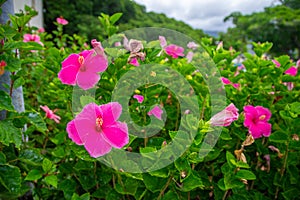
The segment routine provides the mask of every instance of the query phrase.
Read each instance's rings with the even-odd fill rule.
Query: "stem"
[[[226,190],[226,191],[223,196],[222,199],[223,200],[225,200],[227,197],[230,190]]]
[[[173,177],[171,175],[164,187],[161,191],[157,199],[158,200],[160,200],[162,196],[163,196],[165,191],[168,187],[171,182],[171,181]]]
[[[280,169],[280,173],[281,177],[280,178],[280,182],[281,182],[287,165],[288,151],[289,142],[286,146],[286,150],[284,156],[284,162],[282,168]],[[278,185],[276,188],[275,197],[275,199],[278,199],[279,187]]]

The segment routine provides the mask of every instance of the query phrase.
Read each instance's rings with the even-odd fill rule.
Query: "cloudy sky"
[[[159,13],[165,13],[168,17],[172,17],[176,19],[181,20],[185,22],[195,28],[199,28],[205,30],[222,31],[226,31],[227,27],[232,26],[230,22],[223,23],[223,19],[231,13],[236,11],[240,11],[244,14],[249,14],[253,12],[263,11],[265,7],[272,5],[277,0],[136,0],[134,1],[140,4],[146,6],[147,11],[153,11]]]

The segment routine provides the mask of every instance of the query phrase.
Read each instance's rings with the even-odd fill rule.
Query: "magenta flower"
[[[136,99],[137,99],[138,102],[141,103],[144,101],[144,96],[140,95],[137,95],[137,94],[132,97]]]
[[[72,54],[67,57],[62,63],[62,68],[57,77],[65,84],[72,85],[78,84],[78,86],[85,90],[89,89],[95,86],[100,79],[100,75],[97,73],[105,71],[108,65],[108,62],[103,49],[100,42],[95,41],[97,40],[92,40],[92,44],[94,48],[93,50],[85,50],[78,54]]]
[[[53,111],[48,108],[48,106],[44,105],[46,106],[40,106],[40,108],[46,112],[46,117],[53,120],[57,123],[60,123],[60,118],[61,120],[60,116],[59,116],[53,113],[55,113],[55,110]]]
[[[298,69],[294,66],[291,67],[284,72],[284,73],[292,76],[296,76],[298,72]]]
[[[135,57],[133,57],[129,62],[129,64],[136,66],[140,66],[140,65],[137,58]]]
[[[279,68],[281,65],[277,60],[273,59],[272,61],[275,65],[275,66]]]
[[[244,106],[244,111],[245,115],[244,126],[248,128],[249,128],[249,132],[253,137],[254,139],[259,138],[263,136],[266,137],[270,136],[271,132],[271,124],[267,122],[271,117],[271,113],[268,109],[261,106],[258,106],[254,107],[251,105],[246,105],[248,106]]]
[[[78,145],[83,145],[90,155],[95,158],[101,156],[105,155],[111,151],[112,147],[117,148],[121,148],[126,145],[129,141],[128,130],[127,124],[116,120],[121,116],[122,108],[120,104],[116,102],[112,102],[110,103],[98,106],[94,103],[87,104],[79,114],[71,121],[67,125],[67,129],[68,135],[71,140]]]
[[[210,120],[211,125],[216,126],[227,126],[231,125],[232,122],[238,119],[239,115],[238,110],[232,102],[231,104],[226,107],[225,109],[218,113],[213,116]]]
[[[163,110],[157,105],[155,106],[147,113],[149,116],[153,115],[160,120],[162,120],[162,116],[161,116],[163,112]]]
[[[224,85],[225,84],[226,85],[231,84],[231,81],[228,79],[224,77],[222,77],[220,78]]]
[[[68,21],[61,16],[57,18],[56,19],[57,23],[63,25],[67,25],[68,23]]]
[[[23,38],[23,42],[35,42],[43,46],[43,44],[40,40],[40,36],[39,36],[35,34],[24,34]]]
[[[165,50],[166,54],[167,54],[173,58],[178,58],[180,56],[184,56],[183,51],[184,53],[184,48],[176,45],[174,44],[170,44],[172,45],[167,45],[169,46],[165,47]]]
[[[0,77],[3,73],[4,75],[5,69],[3,69],[7,66],[6,62],[3,60],[1,60],[0,65]]]

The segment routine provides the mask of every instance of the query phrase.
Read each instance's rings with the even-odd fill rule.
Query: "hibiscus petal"
[[[263,128],[262,126],[262,133],[264,137],[269,137],[271,133],[271,124],[270,123],[266,123],[265,123]]]
[[[89,119],[94,122],[95,122],[98,115],[97,111],[98,105],[94,103],[90,103],[86,105],[85,105],[83,109],[76,117],[77,118],[84,118]]]
[[[74,65],[69,65],[69,66],[62,68],[58,75],[59,80],[60,79],[62,83],[70,85],[75,85],[76,81],[76,77],[79,69],[79,67]]]
[[[82,72],[80,70],[77,76],[77,83],[79,87],[85,90],[93,88],[98,82],[100,79],[100,75],[96,73],[92,72],[92,73],[86,71]]]
[[[90,53],[85,60],[84,64],[87,72],[91,73],[92,72],[102,72],[106,70],[108,66],[108,62],[106,57],[103,52],[102,56],[101,54],[97,54],[94,50],[91,51],[94,53]]]
[[[67,128],[66,129],[68,133],[69,138],[78,145],[83,145],[83,143],[81,139],[82,138],[80,138],[75,125],[74,120],[71,121],[67,124]]]
[[[76,117],[73,121],[74,121],[74,125],[77,131],[78,135],[80,139],[83,143],[86,143],[87,140],[97,133],[99,135],[100,133],[96,131],[96,121],[92,120],[89,118],[80,118]]]
[[[100,109],[102,114],[103,122],[104,126],[108,126],[115,123],[118,119],[120,116],[122,112],[122,105],[117,102],[110,102],[110,103],[102,105],[99,106]]]
[[[84,145],[86,149],[91,156],[95,158],[102,156],[110,152],[112,147],[111,146],[110,144],[105,141],[102,134],[97,132],[94,132],[90,134],[86,141]]]
[[[249,132],[253,137],[255,139],[262,137],[260,126],[257,125],[259,124],[251,124],[253,125],[249,127]]]
[[[78,62],[79,55],[77,54],[70,54],[62,63],[62,68],[64,68],[71,65],[77,66],[78,68],[80,67],[79,60]]]
[[[261,106],[257,106],[255,107],[257,111],[259,117],[263,115],[266,117],[263,119],[259,119],[262,121],[268,121],[271,117],[271,112],[269,111],[270,110]]]
[[[116,148],[121,148],[129,142],[128,130],[127,125],[126,123],[118,122],[116,122],[114,126],[107,127],[103,127],[102,129],[103,135],[107,142],[112,146]]]

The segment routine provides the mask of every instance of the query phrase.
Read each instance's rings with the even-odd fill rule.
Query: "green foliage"
[[[140,62],[148,66],[162,64],[169,67],[168,74],[164,69],[153,73],[147,68],[136,67],[128,63],[129,53],[122,48],[104,47],[110,63],[108,68],[102,75],[95,92],[96,98],[92,98],[84,92],[78,99],[79,105],[71,104],[73,88],[62,84],[57,77],[63,59],[72,53],[76,53],[89,48],[84,46],[85,36],[65,34],[65,26],[57,24],[53,32],[40,34],[44,47],[38,44],[22,42],[24,34],[34,32],[35,28],[25,26],[24,22],[35,15],[33,11],[27,10],[27,15],[10,16],[15,22],[13,27],[2,25],[0,29],[1,36],[5,36],[4,44],[1,48],[1,58],[7,61],[8,65],[5,69],[11,72],[12,82],[8,89],[23,85],[26,113],[16,113],[11,102],[11,94],[0,92],[0,109],[6,111],[6,119],[0,122],[0,198],[7,199],[28,198],[41,199],[202,199],[295,199],[300,191],[299,184],[299,133],[300,127],[299,72],[294,78],[284,72],[295,64],[286,54],[274,58],[282,65],[278,67],[263,55],[274,48],[275,43],[252,43],[254,54],[244,53],[246,58],[242,63],[246,69],[238,70],[233,60],[241,53],[225,47],[216,47],[210,38],[201,38],[197,34],[197,39],[204,50],[196,53],[191,64],[184,58],[174,59],[162,51],[157,37],[150,42],[143,41],[146,55],[145,60]],[[141,70],[141,76],[134,77],[122,83],[123,87],[130,86],[142,78],[142,74],[151,74],[148,82],[133,91],[146,97],[143,105],[130,96],[127,105],[134,123],[144,125],[155,119],[147,115],[147,108],[155,104],[163,105],[164,110],[167,114],[165,123],[155,136],[142,138],[130,134],[130,142],[123,149],[112,155],[114,160],[124,164],[124,168],[112,168],[89,156],[83,146],[78,146],[71,141],[66,131],[66,125],[74,116],[71,110],[93,102],[100,104],[109,103],[112,98],[112,92],[124,75],[134,70]],[[204,157],[199,157],[199,153],[205,153],[206,149],[200,151],[202,143],[210,141],[203,141],[208,134],[212,139],[219,136],[212,134],[217,127],[210,126],[208,121],[211,117],[212,99],[207,83],[208,79],[212,86],[221,90],[225,87],[228,104],[233,103],[239,110],[240,118],[229,126],[223,128],[213,149]],[[271,109],[272,134],[269,138],[265,137],[249,142],[248,130],[243,126],[244,117],[242,113],[245,105],[260,105]],[[241,87],[235,88],[231,85],[221,85],[217,77],[207,78],[205,74],[197,72],[192,62],[202,62],[210,59],[222,76],[235,83],[239,83]],[[110,15],[102,14],[100,18],[105,34],[109,36],[117,31],[118,19],[122,22],[121,14]],[[180,156],[168,165],[154,171],[147,170],[143,173],[129,173],[128,170],[139,171],[144,166],[155,166],[160,159],[170,160],[180,152]],[[40,109],[40,105],[48,105],[50,109],[58,109],[55,113],[62,117],[59,124],[46,117],[42,117],[46,114]],[[180,115],[181,100],[194,107],[188,112],[196,112],[200,116],[200,120],[193,114]],[[181,90],[187,81],[190,86],[187,95],[181,99],[176,96],[173,88]],[[142,159],[140,165],[130,159],[127,152],[140,153]],[[80,1],[75,2],[79,9],[92,11],[91,2],[84,4]],[[165,77],[165,85],[151,83],[156,77]],[[207,61],[201,69],[209,74],[211,65]],[[137,4],[128,4],[123,0],[121,5],[132,10]],[[184,82],[172,73],[172,69],[184,77]],[[170,144],[176,145],[172,152],[165,150]],[[283,82],[290,82],[294,84],[294,88],[288,88]],[[189,98],[191,93],[197,93],[196,99]],[[74,4],[69,4],[70,13],[75,13],[72,9]],[[159,159],[154,159],[153,152],[157,153]],[[131,20],[132,25],[142,22]],[[67,1],[62,1],[60,5],[64,7]],[[112,1],[107,5],[111,6],[117,1]],[[162,14],[160,21],[166,22]],[[184,130],[178,130],[180,124]],[[195,129],[196,135],[190,134]],[[122,37],[118,35],[113,41]],[[193,106],[195,100],[199,105]],[[175,86],[176,80],[180,87]],[[97,1],[99,6],[103,1]]]

